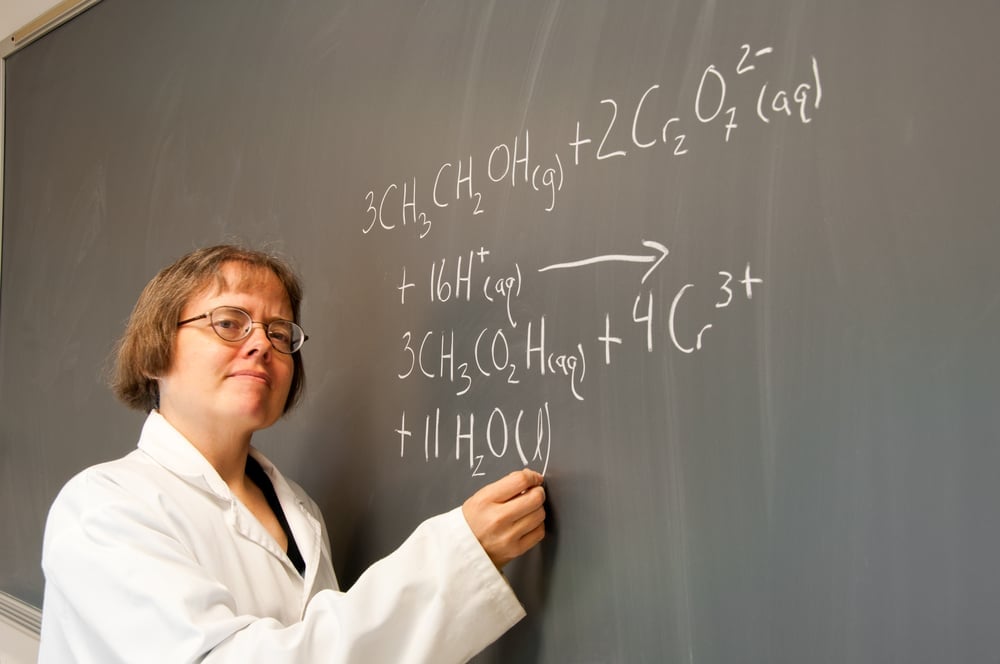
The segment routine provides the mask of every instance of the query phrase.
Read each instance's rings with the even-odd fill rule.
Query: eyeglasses
[[[242,309],[230,306],[220,306],[208,312],[179,322],[178,327],[207,317],[216,334],[224,340],[235,342],[245,339],[251,334],[254,324],[261,324],[269,341],[274,349],[285,354],[291,354],[297,352],[308,338],[301,327],[293,322],[279,319],[266,323],[254,321],[249,313]]]

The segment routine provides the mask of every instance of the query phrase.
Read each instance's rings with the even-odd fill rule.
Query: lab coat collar
[[[216,470],[196,448],[154,408],[149,414],[143,426],[137,447],[159,464],[176,475],[183,478],[192,484],[210,492],[227,501],[234,500],[231,492]]]
[[[236,500],[229,488],[215,469],[201,453],[154,408],[149,414],[143,426],[137,447],[166,469],[195,486],[216,495],[219,499],[234,505]],[[320,554],[322,527],[273,463],[258,450],[251,446],[250,453],[259,463],[270,479],[288,520],[297,544],[306,562],[306,575],[304,581],[303,607],[312,593]],[[234,511],[235,526],[245,536],[249,537],[291,564],[269,536],[265,537],[263,528],[242,518]]]

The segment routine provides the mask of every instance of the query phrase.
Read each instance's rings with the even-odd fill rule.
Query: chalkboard
[[[424,518],[458,504],[476,488],[525,463],[546,473],[551,514],[546,542],[507,570],[530,615],[477,662],[996,662],[1000,656],[1000,389],[1000,293],[996,33],[1000,10],[994,2],[617,1],[303,2],[106,0],[7,59],[0,358],[0,589],[40,605],[44,583],[38,565],[46,509],[63,483],[81,468],[132,450],[143,417],[113,402],[100,373],[140,289],[159,268],[194,247],[234,239],[284,252],[305,276],[307,398],[297,411],[255,442],[320,502],[330,526],[336,567],[345,584],[394,547]]]

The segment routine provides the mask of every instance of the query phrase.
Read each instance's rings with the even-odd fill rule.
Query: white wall
[[[39,645],[38,635],[41,614],[37,609],[5,593],[0,591],[0,664],[32,664],[37,662]]]
[[[9,36],[16,30],[43,14],[51,8],[59,4],[59,0],[3,0],[0,4],[0,38],[5,38]]]
[[[38,655],[38,638],[8,625],[0,618],[0,664],[36,664]]]

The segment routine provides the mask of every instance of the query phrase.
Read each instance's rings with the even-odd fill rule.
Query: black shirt
[[[246,473],[250,480],[260,488],[286,536],[288,544],[287,555],[300,576],[304,576],[305,563],[298,548],[284,512],[269,478],[257,460],[248,454],[246,466]]]

